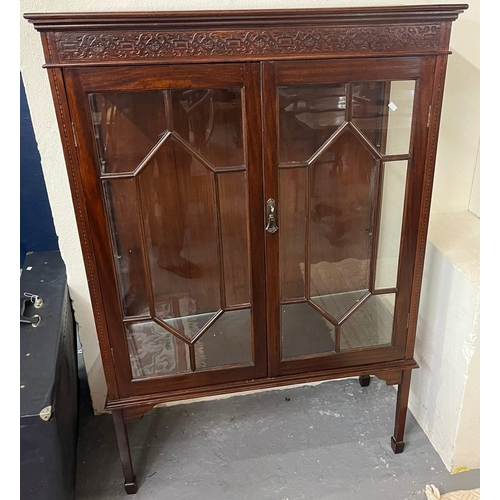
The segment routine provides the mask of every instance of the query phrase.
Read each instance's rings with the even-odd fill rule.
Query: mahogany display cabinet
[[[411,370],[418,367],[413,355],[442,99],[452,23],[468,5],[427,5],[423,6],[303,10],[26,14],[41,36],[66,161],[108,389],[107,409],[113,412],[127,492],[137,491],[125,425],[162,402],[357,375],[364,387],[373,375],[399,387],[392,450],[402,452]]]

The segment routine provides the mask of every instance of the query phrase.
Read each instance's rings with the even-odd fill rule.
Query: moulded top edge
[[[185,28],[200,27],[211,27],[232,28],[243,27],[298,24],[303,25],[311,24],[320,25],[327,24],[405,22],[453,20],[468,8],[468,4],[441,4],[439,5],[422,5],[371,7],[341,8],[260,10],[188,11],[113,12],[27,13],[23,16],[39,30],[95,29],[104,27],[113,28],[128,27],[139,25]]]

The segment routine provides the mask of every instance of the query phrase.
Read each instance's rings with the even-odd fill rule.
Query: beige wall
[[[449,59],[446,78],[437,159],[432,209],[434,213],[461,211],[468,210],[476,162],[478,156],[480,127],[479,92],[480,75],[479,66],[480,61],[479,46],[479,1],[474,0],[470,2],[470,8],[454,23],[450,45],[453,53]]]
[[[480,217],[480,152],[478,149],[478,153],[476,163],[471,190],[468,210],[475,214],[478,217]]]
[[[42,165],[60,248],[67,267],[70,291],[78,324],[94,407],[97,413],[103,410],[106,392],[87,284],[67,177],[46,72],[42,69],[43,57],[39,34],[22,18],[20,24],[21,68],[37,140],[41,155]],[[454,26],[451,45],[454,53],[451,57],[446,85],[433,206],[434,211],[466,210],[470,201],[479,141],[479,101],[478,90],[479,70],[478,43],[479,21],[477,5],[461,16]],[[137,0],[133,2],[122,0],[90,0],[83,2],[76,0],[20,0],[21,13],[30,12],[153,10],[281,8],[417,4],[446,2],[377,0],[368,1],[342,0],[331,1],[321,0],[293,0],[288,1],[256,0],[227,0],[211,1],[193,0],[189,3],[179,0]]]

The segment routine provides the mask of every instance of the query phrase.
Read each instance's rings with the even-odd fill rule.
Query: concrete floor
[[[75,499],[109,500],[131,498],[143,500],[161,499],[206,500],[293,500],[297,499],[334,500],[424,500],[426,484],[434,483],[442,492],[479,487],[479,470],[450,475],[412,415],[408,416],[405,453],[395,456],[390,447],[397,391],[375,378],[369,387],[361,389],[356,378],[238,396],[227,399],[207,401],[154,409],[139,422],[129,425],[129,434],[139,490],[135,497],[126,495],[123,489],[123,481],[111,415],[92,417],[88,404],[82,406]]]

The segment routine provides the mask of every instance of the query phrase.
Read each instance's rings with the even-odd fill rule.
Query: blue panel
[[[20,268],[24,262],[26,253],[32,251],[51,251],[59,249],[46,189],[41,166],[40,157],[36,142],[31,119],[23,83],[21,78],[20,101]]]

